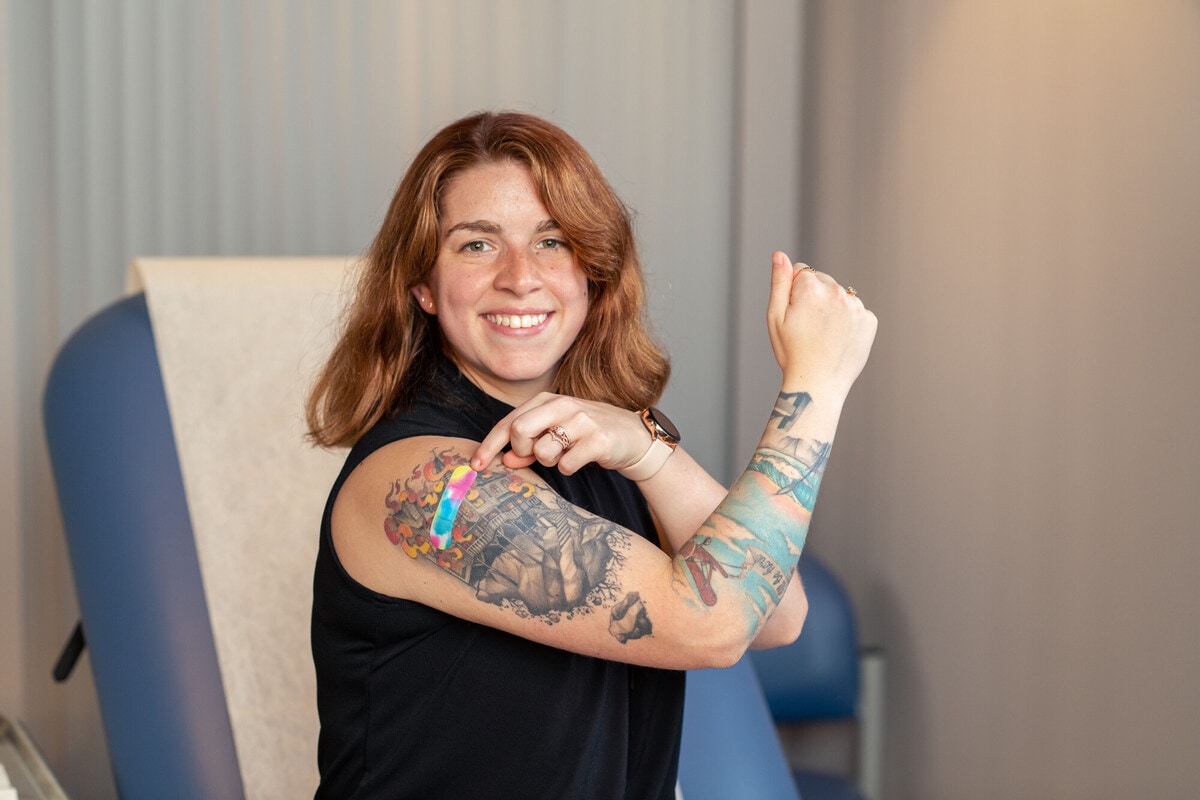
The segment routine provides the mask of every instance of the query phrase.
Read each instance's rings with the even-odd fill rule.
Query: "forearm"
[[[664,540],[663,545],[673,557],[692,538],[728,495],[728,489],[713,478],[680,446],[656,476],[639,484],[654,515]],[[762,625],[751,644],[751,648],[764,649],[790,643],[799,633],[807,614],[808,604],[801,582],[793,570],[790,582],[777,606]]]
[[[708,609],[731,605],[737,608],[747,645],[762,635],[760,646],[780,643],[795,635],[797,613],[802,621],[806,606],[803,590],[792,577],[803,546],[841,408],[842,395],[831,394],[816,402],[805,392],[785,392],[780,394],[763,436],[748,467],[722,501],[684,542],[674,541],[676,584],[695,605]],[[663,503],[674,481],[669,473],[658,487],[647,481],[642,486],[653,506]],[[769,622],[782,603],[786,612],[774,627]],[[789,634],[772,628],[781,626],[794,628]]]
[[[672,556],[685,542],[689,541],[728,495],[728,488],[710,476],[681,445],[675,451],[656,475],[638,484],[654,516],[664,541],[664,546]]]

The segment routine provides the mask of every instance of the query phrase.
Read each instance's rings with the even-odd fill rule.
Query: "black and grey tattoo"
[[[446,549],[433,547],[429,533],[440,495],[453,468],[465,461],[447,451],[435,452],[405,480],[395,480],[385,500],[389,511],[384,526],[388,539],[411,557],[431,561],[473,589],[480,600],[551,624],[602,608],[611,608],[610,632],[622,643],[651,634],[652,626],[637,592],[621,596],[615,579],[630,545],[628,535],[607,520],[585,513],[544,487],[539,487],[506,470],[480,472],[459,508]]]

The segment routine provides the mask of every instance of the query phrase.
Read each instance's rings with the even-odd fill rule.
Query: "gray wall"
[[[1200,786],[1200,598],[1199,419],[1193,408],[1200,378],[1200,4],[1182,0],[1070,2],[1059,0],[855,2],[823,0],[809,4],[811,102],[807,109],[806,238],[812,259],[851,281],[880,318],[878,345],[846,411],[810,541],[849,580],[868,639],[885,643],[891,656],[888,786],[892,798],[1193,798]]]

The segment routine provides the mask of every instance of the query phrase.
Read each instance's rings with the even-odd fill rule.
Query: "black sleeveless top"
[[[420,604],[375,593],[355,581],[344,571],[333,550],[330,519],[334,499],[350,472],[372,452],[393,441],[419,435],[442,435],[479,441],[512,408],[482,392],[443,359],[432,387],[407,411],[379,423],[355,445],[331,491],[323,517],[315,573],[311,632],[321,727],[318,754],[321,782],[316,798],[399,800],[403,798],[511,798],[523,800],[578,798],[672,799],[679,757],[684,691],[683,672],[633,666],[569,653],[451,616]],[[592,465],[569,477],[536,464],[531,468],[566,500],[654,540],[651,516],[637,487],[616,473]]]

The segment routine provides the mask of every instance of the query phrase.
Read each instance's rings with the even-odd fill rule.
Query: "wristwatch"
[[[678,429],[662,411],[652,406],[641,411],[641,419],[653,438],[650,447],[638,462],[620,471],[623,476],[635,481],[643,481],[653,476],[660,470],[681,440]]]

